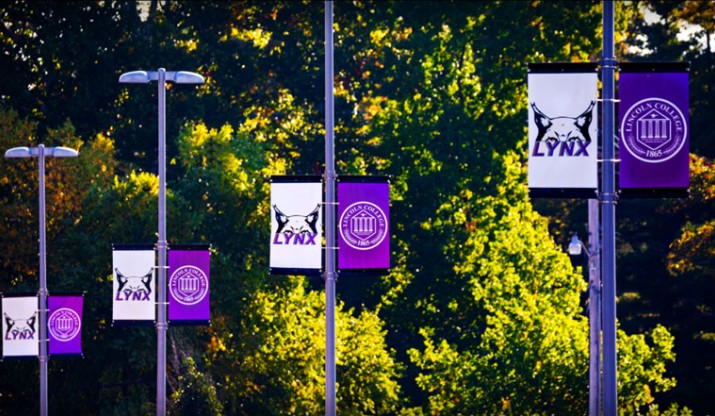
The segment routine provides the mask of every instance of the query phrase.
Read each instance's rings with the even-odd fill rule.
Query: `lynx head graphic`
[[[582,113],[576,117],[561,116],[555,117],[549,117],[537,108],[536,103],[532,101],[531,106],[534,112],[534,120],[538,129],[537,142],[542,141],[552,141],[565,142],[578,140],[590,143],[592,139],[589,134],[589,130],[592,121],[593,115],[592,111],[595,105],[595,101],[591,101],[587,109]]]
[[[318,219],[319,210],[320,206],[319,205],[310,213],[306,215],[287,215],[280,211],[276,205],[274,204],[275,217],[278,223],[278,228],[275,234],[304,234],[308,233],[317,234],[316,224]]]
[[[124,276],[116,267],[115,269],[117,280],[119,285],[117,291],[126,293],[126,294],[142,292],[151,293],[151,282],[153,274],[151,270],[143,276]]]
[[[9,340],[34,339],[36,318],[38,313],[34,313],[30,318],[24,319],[14,319],[5,313],[4,316],[7,328],[4,339]]]

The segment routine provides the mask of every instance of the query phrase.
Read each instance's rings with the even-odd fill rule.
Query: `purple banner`
[[[47,321],[49,354],[54,355],[66,354],[73,355],[82,355],[81,334],[83,306],[83,295],[52,295],[48,297],[48,316]]]
[[[168,255],[168,298],[169,302],[168,311],[168,318],[172,323],[185,324],[207,324],[210,320],[210,253],[207,245],[199,246],[172,246]]]
[[[388,270],[390,266],[389,191],[389,184],[386,179],[374,178],[341,178],[337,185],[338,209],[337,217],[338,237],[338,270],[343,271],[367,271]]]
[[[689,100],[687,64],[650,63],[647,68],[645,64],[623,64],[620,75],[619,86],[620,167],[619,174],[620,189],[627,196],[629,191],[636,190],[685,189],[689,188]]]

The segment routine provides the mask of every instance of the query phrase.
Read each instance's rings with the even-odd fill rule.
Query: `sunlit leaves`
[[[681,275],[687,272],[696,272],[712,278],[715,274],[713,259],[715,255],[715,222],[708,213],[711,212],[715,198],[715,171],[711,160],[691,155],[690,161],[691,171],[691,198],[670,209],[687,208],[694,213],[689,217],[690,221],[682,228],[680,236],[671,243],[670,250],[668,254],[668,271],[674,275]]]
[[[618,371],[619,393],[623,397],[629,397],[629,401],[623,402],[621,406],[625,414],[635,413],[653,403],[655,393],[670,390],[675,386],[676,382],[674,378],[665,376],[667,364],[675,360],[675,356],[673,352],[674,338],[663,326],[657,325],[649,335],[650,342],[646,342],[646,337],[641,334],[628,336],[622,331],[618,331]]]
[[[324,295],[318,292],[307,292],[298,279],[292,279],[288,285],[255,293],[244,311],[243,326],[246,331],[229,343],[233,346],[225,364],[222,359],[214,359],[214,366],[228,365],[227,369],[216,367],[214,371],[224,374],[230,389],[227,393],[235,406],[240,406],[246,414],[267,413],[316,414],[324,412],[325,375],[324,370],[325,338]],[[399,402],[398,367],[388,351],[381,328],[382,324],[377,316],[367,311],[355,316],[354,311],[345,311],[339,305],[336,320],[337,337],[336,354],[336,365],[339,379],[337,388],[338,408],[344,414],[388,414],[395,411]]]

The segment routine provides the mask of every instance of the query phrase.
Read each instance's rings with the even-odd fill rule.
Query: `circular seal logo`
[[[687,128],[684,116],[678,107],[669,101],[659,98],[648,98],[637,102],[628,109],[621,123],[621,131],[622,141],[627,151],[636,158],[646,163],[660,163],[668,160],[677,154],[681,150],[685,143],[687,135]]]
[[[173,297],[180,303],[188,306],[196,304],[203,300],[208,292],[208,279],[202,270],[194,266],[187,265],[179,268],[172,273],[169,282],[169,289]]]
[[[384,239],[387,234],[387,219],[380,207],[372,203],[364,201],[351,204],[342,214],[339,221],[339,229],[341,236],[347,245],[355,249],[360,250],[367,250],[372,249],[379,245]]]
[[[48,328],[51,335],[57,340],[63,342],[69,341],[75,338],[81,329],[81,321],[79,315],[74,310],[67,308],[60,308],[53,312],[48,319]]]

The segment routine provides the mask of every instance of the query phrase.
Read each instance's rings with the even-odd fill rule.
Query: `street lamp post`
[[[26,158],[37,157],[39,168],[39,271],[39,289],[38,293],[39,301],[39,352],[40,374],[40,415],[47,416],[48,393],[47,388],[47,364],[48,360],[47,347],[47,334],[46,309],[47,305],[46,254],[45,211],[45,157],[77,157],[79,153],[74,149],[63,147],[46,147],[41,143],[38,147],[18,147],[7,150],[5,154],[5,158]]]
[[[166,151],[165,147],[166,83],[171,82],[178,84],[204,84],[204,79],[201,75],[188,71],[168,72],[163,68],[159,68],[158,71],[133,71],[122,74],[119,79],[119,83],[133,83],[144,84],[154,81],[158,81],[158,174],[159,178],[158,203],[158,240],[157,244],[158,258],[157,305],[158,310],[156,326],[157,336],[157,387],[156,414],[162,416],[166,414],[166,396],[165,392],[166,380],[166,332],[168,326],[166,316],[167,305],[166,296],[167,243],[166,236]]]
[[[601,409],[601,366],[600,362],[601,346],[601,287],[599,239],[599,202],[595,199],[589,199],[589,247],[580,241],[576,233],[574,233],[568,247],[568,253],[573,256],[579,256],[584,252],[588,259],[589,271],[589,332],[590,336],[589,359],[589,416],[599,416]]]
[[[335,225],[335,186],[336,176],[334,154],[334,94],[333,15],[333,1],[325,1],[325,99],[326,103],[325,124],[325,178],[326,182],[325,229],[326,244],[325,263],[326,308],[326,346],[325,361],[326,385],[325,412],[326,416],[334,416],[336,412],[336,340],[335,325],[336,257],[335,250],[336,246]]]

